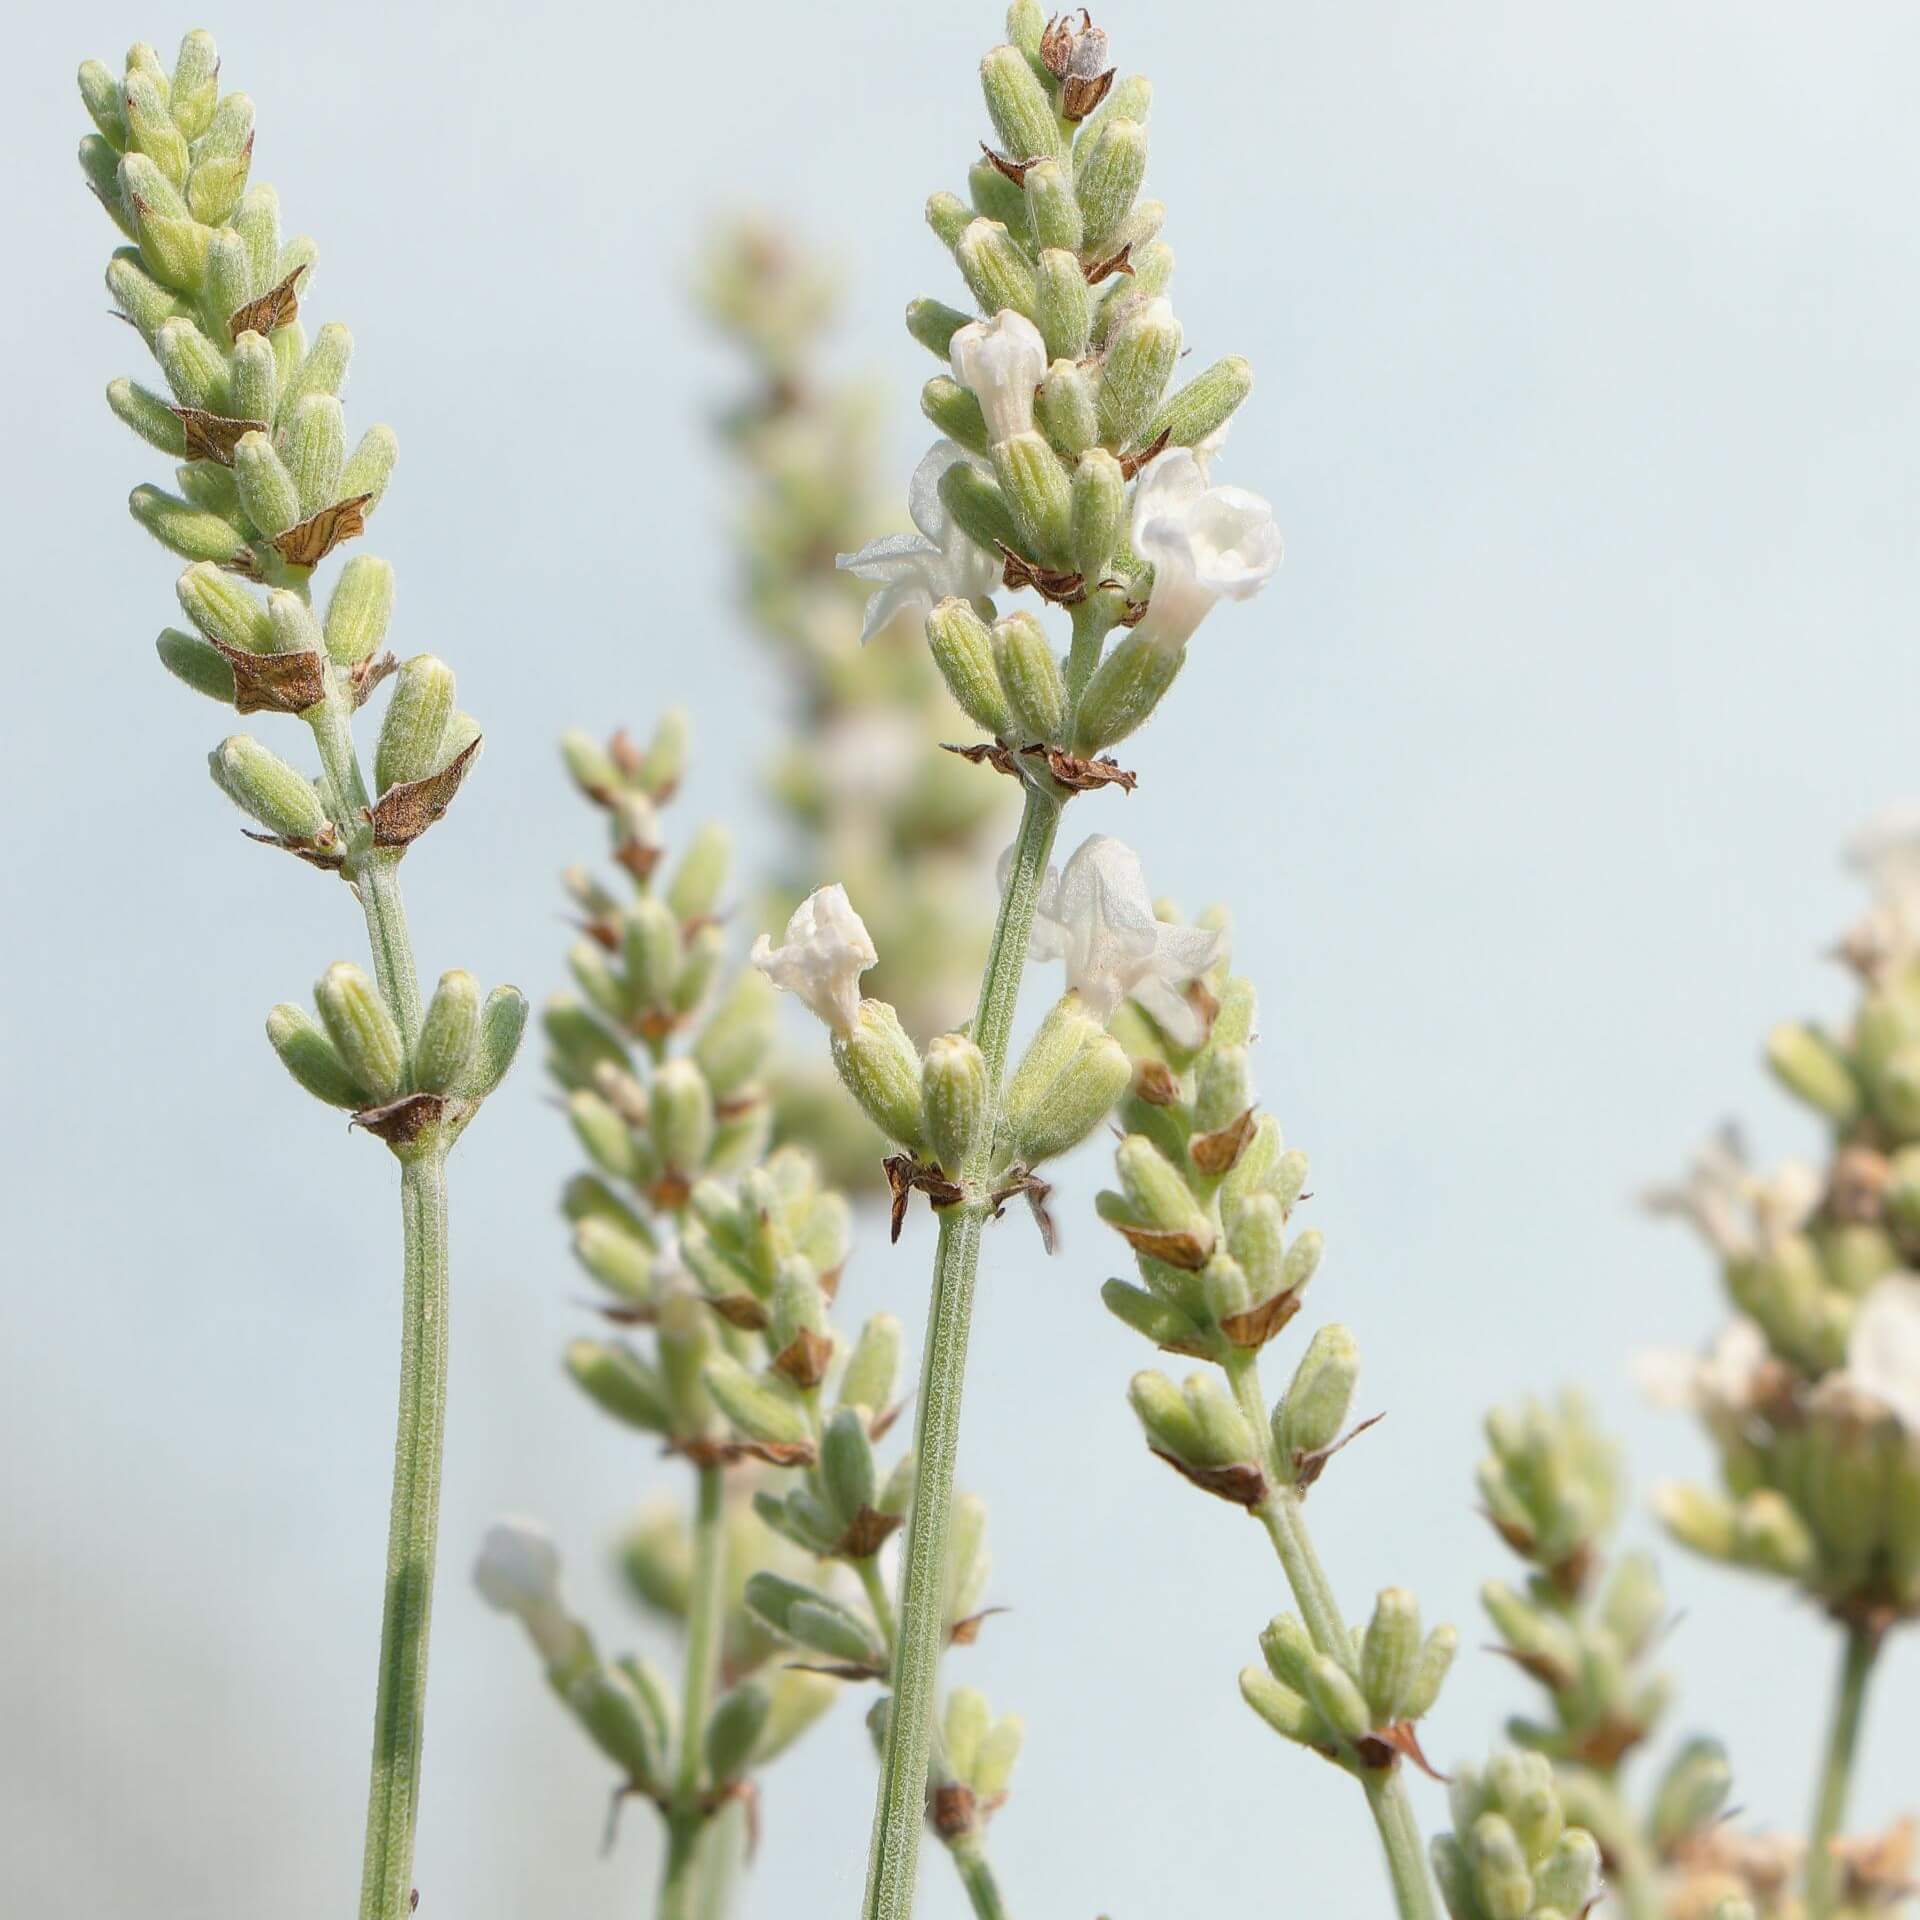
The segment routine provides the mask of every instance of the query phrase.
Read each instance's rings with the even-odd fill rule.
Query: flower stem
[[[443,1444],[447,1348],[448,1247],[444,1153],[436,1146],[402,1163],[404,1265],[401,1373],[383,1621],[360,1910],[361,1920],[401,1920],[411,1911],[413,1862]]]
[[[1009,1920],[1009,1913],[985,1854],[974,1843],[959,1843],[950,1849],[977,1920]]]
[[[1063,804],[1051,790],[1029,786],[971,1032],[985,1059],[992,1096],[990,1114],[962,1176],[967,1198],[941,1212],[916,1421],[916,1482],[905,1535],[889,1721],[883,1753],[863,1910],[864,1920],[906,1920],[912,1911],[940,1659],[945,1635],[945,1562],[970,1320],[982,1228],[990,1206],[982,1191],[998,1123],[1008,1046],[1038,896]]]
[[[1255,1510],[1269,1536],[1315,1647],[1357,1677],[1357,1662],[1351,1636],[1308,1530],[1301,1495],[1288,1481],[1275,1450],[1254,1356],[1245,1352],[1225,1367],[1239,1407],[1260,1444],[1270,1491]],[[1384,1768],[1364,1768],[1359,1775],[1382,1845],[1400,1920],[1439,1920],[1424,1848],[1397,1761]]]
[[[658,1920],[693,1920],[699,1912],[699,1844],[708,1814],[701,1802],[704,1735],[717,1689],[725,1597],[724,1469],[717,1465],[700,1466],[693,1540],[694,1557],[687,1616],[688,1632],[680,1736],[673,1800],[668,1816],[668,1845],[658,1907]]]
[[[1828,1741],[1816,1800],[1807,1853],[1808,1920],[1831,1920],[1839,1900],[1841,1868],[1831,1844],[1841,1833],[1864,1711],[1866,1690],[1878,1650],[1879,1636],[1863,1626],[1852,1625],[1847,1630]]]

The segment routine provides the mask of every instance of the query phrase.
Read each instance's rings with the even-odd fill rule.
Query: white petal
[[[781,990],[794,992],[836,1034],[851,1032],[859,1009],[859,976],[878,961],[877,951],[861,918],[853,909],[843,886],[835,883],[817,890],[795,909],[778,947],[764,934],[755,941],[749,959]]]
[[[1920,1280],[1908,1275],[1894,1275],[1873,1286],[1859,1306],[1848,1340],[1847,1372],[1855,1386],[1882,1402],[1910,1432],[1920,1437]]]
[[[986,419],[989,441],[995,445],[1033,428],[1034,393],[1047,369],[1047,354],[1042,336],[1030,320],[1012,309],[1002,309],[987,321],[969,323],[957,330],[950,344],[950,363],[955,381],[975,394]]]
[[[943,439],[934,443],[918,464],[910,481],[908,501],[910,518],[933,547],[944,549],[952,522],[939,494],[939,484],[946,472],[969,459],[967,452],[954,441]]]
[[[556,1604],[561,1560],[552,1540],[536,1522],[515,1518],[503,1518],[488,1529],[473,1570],[474,1584],[485,1601],[497,1610],[524,1615],[528,1610]]]

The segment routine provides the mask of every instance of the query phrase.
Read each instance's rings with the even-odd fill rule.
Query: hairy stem
[[[404,1247],[403,1320],[397,1436],[360,1912],[361,1920],[402,1920],[411,1912],[413,1860],[443,1448],[447,1345],[448,1251],[444,1153],[436,1147],[402,1163]]]
[[[1308,1530],[1301,1495],[1292,1487],[1275,1450],[1254,1356],[1249,1352],[1227,1363],[1227,1372],[1240,1409],[1260,1444],[1269,1490],[1256,1511],[1269,1536],[1315,1647],[1358,1677],[1353,1641]],[[1360,1777],[1381,1840],[1397,1912],[1402,1920],[1439,1920],[1424,1847],[1397,1761],[1384,1768],[1365,1768]]]
[[[1009,1920],[1009,1914],[987,1858],[976,1842],[960,1842],[951,1848],[952,1855],[977,1920]]]
[[[694,1920],[700,1910],[699,1844],[709,1811],[701,1803],[704,1734],[717,1690],[725,1597],[724,1469],[716,1464],[699,1467],[693,1545],[694,1557],[687,1617],[688,1632],[679,1748],[657,1920]]]
[[[1009,1039],[1038,896],[1063,804],[1052,791],[1029,787],[992,939],[971,1034],[986,1060],[991,1109],[962,1179],[967,1198],[941,1213],[916,1420],[917,1477],[905,1535],[889,1722],[884,1746],[863,1909],[864,1920],[906,1920],[912,1909],[940,1660],[945,1636],[945,1563],[971,1311],[983,1224],[990,1207],[982,1191],[997,1129]]]
[[[1836,1688],[1832,1720],[1817,1793],[1807,1852],[1808,1920],[1830,1920],[1838,1904],[1842,1874],[1831,1844],[1842,1830],[1864,1710],[1866,1692],[1878,1650],[1878,1635],[1856,1624],[1848,1628]]]

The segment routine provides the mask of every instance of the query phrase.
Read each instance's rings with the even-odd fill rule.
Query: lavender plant
[[[268,1039],[297,1083],[387,1145],[400,1165],[403,1235],[401,1387],[362,1890],[362,1920],[392,1920],[410,1909],[442,1450],[448,1314],[447,1154],[512,1062],[528,1009],[512,986],[485,995],[470,972],[446,972],[423,1008],[398,874],[407,850],[444,815],[481,749],[479,724],[457,707],[453,671],[430,653],[397,664],[383,649],[394,603],[393,569],[370,555],[346,561],[318,612],[314,576],[341,545],[359,536],[384,496],[397,451],[392,430],[376,424],[350,450],[340,398],[353,340],[336,322],[307,337],[300,315],[310,295],[316,248],[304,235],[285,240],[273,189],[250,184],[255,108],[245,93],[222,93],[214,40],[188,34],[170,70],[149,45],[134,45],[119,76],[95,60],[80,67],[79,91],[97,130],[80,143],[86,181],[128,243],[111,257],[106,280],[116,308],[153,352],[167,391],[115,379],[106,396],[115,415],[177,466],[177,491],[140,485],[128,502],[134,518],[186,566],[176,587],[189,626],[161,631],[159,659],[187,687],[239,712],[296,716],[311,731],[319,771],[310,777],[245,732],[227,737],[209,756],[214,782],[253,823],[249,837],[345,882],[364,910],[374,973],[336,962],[315,985],[315,1014],[288,1002],[269,1014]],[[353,738],[355,714],[391,678],[368,784]]]
[[[986,737],[960,749],[983,770],[1015,780],[1024,803],[971,1025],[918,1049],[889,1000],[860,994],[878,950],[839,884],[816,892],[754,957],[776,983],[798,993],[830,1028],[832,1056],[851,1092],[896,1149],[887,1162],[898,1217],[916,1191],[933,1203],[940,1225],[915,1432],[916,1484],[906,1529],[888,1723],[864,1911],[871,1920],[900,1920],[911,1908],[934,1725],[952,1494],[972,1297],[985,1227],[1016,1197],[1045,1200],[1038,1168],[1088,1135],[1129,1083],[1132,1065],[1106,1025],[1127,988],[1152,984],[1174,995],[1207,965],[1205,939],[1166,933],[1109,890],[1097,841],[1060,876],[1050,920],[1088,992],[1069,990],[1009,1075],[1011,1025],[1062,811],[1075,794],[1134,783],[1107,751],[1146,721],[1181,669],[1189,639],[1217,599],[1255,593],[1276,566],[1280,547],[1264,501],[1210,481],[1206,462],[1252,379],[1244,360],[1225,359],[1170,393],[1183,334],[1166,293],[1173,255],[1157,238],[1164,210],[1138,198],[1146,157],[1147,82],[1115,77],[1103,31],[1016,0],[1008,40],[982,62],[982,86],[997,142],[969,173],[970,204],[936,193],[927,214],[984,318],[926,299],[908,308],[909,330],[950,368],[927,384],[922,405],[943,436],[916,470],[908,501],[917,532],[872,544],[843,563],[878,587],[869,622],[913,616],[959,708]],[[1072,638],[1062,658],[1032,610],[997,616],[996,587],[1066,611]]]
[[[605,1658],[561,1597],[557,1549],[531,1522],[502,1522],[489,1534],[475,1572],[484,1599],[522,1619],[556,1693],[617,1771],[616,1799],[640,1797],[656,1806],[667,1832],[657,1910],[664,1920],[723,1914],[759,1772],[830,1706],[841,1685],[885,1677],[897,1628],[878,1560],[909,1502],[912,1459],[883,1475],[874,1451],[893,1426],[901,1326],[881,1313],[849,1341],[832,1326],[832,1302],[850,1251],[850,1208],[796,1143],[772,1146],[773,995],[758,972],[725,973],[726,837],[700,830],[666,876],[660,814],[681,779],[686,723],[670,714],[645,749],[569,735],[565,756],[582,791],[606,816],[622,893],[583,868],[566,876],[583,934],[569,958],[580,993],[556,997],[545,1009],[550,1068],[590,1162],[564,1196],[577,1260],[600,1291],[604,1332],[569,1346],[567,1371],[601,1412],[657,1441],[694,1472],[694,1515],[655,1509],[628,1536],[621,1559],[638,1597],[685,1630],[679,1686],[648,1658]],[[984,1846],[986,1821],[1004,1799],[1021,1736],[1016,1718],[993,1719],[979,1693],[962,1688],[946,1703],[944,1760],[928,1815],[983,1917],[1004,1911]],[[972,1639],[989,1570],[981,1504],[964,1500],[944,1598],[944,1637]]]
[[[1877,820],[1854,842],[1850,857],[1875,890],[1873,905],[1839,947],[1860,996],[1851,1022],[1838,1032],[1810,1023],[1785,1023],[1769,1037],[1768,1058],[1779,1080],[1827,1126],[1831,1148],[1823,1169],[1793,1162],[1766,1176],[1751,1170],[1731,1132],[1709,1142],[1681,1186],[1655,1191],[1649,1204],[1690,1219],[1716,1256],[1734,1316],[1707,1357],[1673,1356],[1652,1368],[1655,1387],[1699,1416],[1720,1458],[1723,1489],[1670,1485],[1658,1496],[1661,1516],[1677,1540],[1706,1556],[1782,1582],[1820,1606],[1838,1629],[1842,1652],[1805,1852],[1806,1914],[1816,1920],[1877,1900],[1908,1877],[1901,1847],[1840,1841],[1870,1682],[1886,1638],[1920,1614],[1920,1285],[1912,1266],[1920,1257],[1920,822],[1902,812]]]

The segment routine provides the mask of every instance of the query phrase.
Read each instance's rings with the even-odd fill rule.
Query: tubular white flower
[[[507,1517],[488,1528],[473,1570],[474,1585],[490,1607],[518,1617],[548,1663],[559,1666],[575,1651],[581,1632],[565,1613],[559,1589],[560,1557],[551,1539],[535,1522]]]
[[[1748,1165],[1736,1131],[1726,1126],[1699,1148],[1683,1182],[1650,1188],[1640,1198],[1649,1213],[1685,1217],[1724,1260],[1743,1260],[1764,1253],[1803,1228],[1820,1202],[1821,1182],[1817,1171],[1804,1163],[1789,1160],[1769,1175],[1758,1174]]]
[[[1882,1404],[1913,1437],[1920,1438],[1920,1280],[1910,1275],[1894,1275],[1880,1281],[1868,1292],[1858,1308],[1848,1340],[1845,1376],[1852,1387]]]
[[[1119,840],[1096,834],[1085,841],[1058,874],[1050,868],[1041,889],[1029,947],[1035,960],[1063,959],[1068,985],[1100,1020],[1109,1021],[1124,999],[1131,997],[1178,1045],[1193,1046],[1204,1037],[1199,1017],[1181,991],[1216,961],[1223,941],[1220,931],[1172,924],[1156,919],[1138,855]]]
[[[950,345],[950,362],[954,379],[975,394],[985,418],[990,443],[996,445],[1034,428],[1034,393],[1047,371],[1048,358],[1042,336],[1032,322],[1013,309],[1001,309],[991,320],[966,324],[955,333]]]
[[[1751,1406],[1756,1382],[1771,1353],[1762,1332],[1753,1321],[1738,1315],[1723,1328],[1706,1355],[1667,1348],[1640,1354],[1634,1365],[1637,1382],[1650,1401],[1658,1405],[1690,1411],[1711,1418],[1719,1414],[1742,1415]]]
[[[764,933],[755,940],[750,960],[781,990],[794,992],[835,1033],[845,1038],[854,1028],[860,1001],[859,976],[878,961],[877,951],[865,925],[851,905],[843,886],[835,883],[817,890],[798,906],[788,923],[782,944],[776,947]]]
[[[974,600],[990,593],[1000,578],[1000,561],[973,542],[953,521],[939,495],[939,481],[951,467],[970,458],[955,442],[940,440],[927,452],[916,469],[909,487],[909,513],[918,533],[889,535],[869,543],[857,553],[837,555],[836,567],[881,587],[867,602],[860,639],[863,644],[906,610],[923,622],[937,602],[950,596]]]
[[[1282,545],[1268,502],[1238,487],[1208,485],[1206,459],[1214,449],[1170,448],[1142,471],[1134,497],[1131,540],[1136,556],[1153,564],[1154,574],[1148,609],[1134,631],[1169,649],[1181,648],[1220,597],[1245,600],[1261,589],[1281,562]]]

